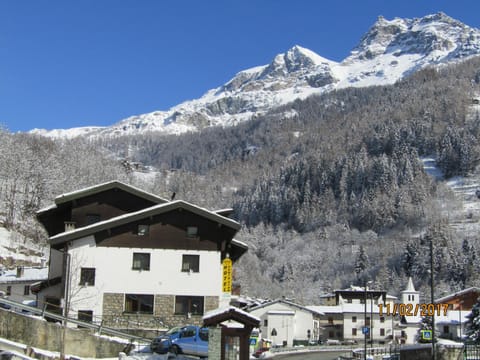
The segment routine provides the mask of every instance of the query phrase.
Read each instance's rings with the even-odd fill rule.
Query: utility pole
[[[366,328],[367,328],[366,324],[367,308],[367,283],[365,279],[364,294],[364,329],[365,327],[364,334],[364,360],[368,359],[367,358],[367,332]]]
[[[68,252],[68,247],[65,247],[64,250],[65,251],[64,258],[64,264],[65,268],[64,275],[65,273],[64,296],[64,303],[63,314],[64,318],[63,322],[62,335],[60,358],[61,360],[65,359],[66,355],[66,343],[67,321],[69,313],[69,304],[70,298],[69,300],[70,282],[70,255]]]
[[[433,237],[434,236],[430,235],[430,273],[431,277],[430,277],[431,299],[431,304],[434,304],[434,264],[433,243]],[[435,310],[432,315],[432,360],[436,360],[435,341]]]

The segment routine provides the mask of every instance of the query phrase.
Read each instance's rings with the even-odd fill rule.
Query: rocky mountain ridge
[[[387,20],[380,16],[347,58],[338,63],[324,58],[312,51],[297,45],[286,52],[278,55],[268,64],[241,71],[225,84],[206,92],[201,98],[184,102],[167,110],[132,116],[108,127],[88,127],[49,131],[36,129],[31,132],[51,137],[93,136],[97,137],[126,135],[154,131],[166,134],[176,134],[192,131],[197,131],[210,126],[231,126],[276,107],[312,95],[347,87],[360,87],[391,84],[412,73],[427,66],[444,64],[480,54],[480,30],[468,26],[442,13],[438,13],[417,19],[399,19]]]

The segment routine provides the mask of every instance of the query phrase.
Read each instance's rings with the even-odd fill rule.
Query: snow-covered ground
[[[441,207],[444,217],[447,217],[452,228],[460,235],[464,238],[472,236],[480,231],[480,199],[476,192],[480,190],[480,173],[474,173],[465,177],[455,177],[445,180],[443,174],[437,166],[433,157],[421,158],[426,172],[438,181],[443,183],[452,191],[454,198],[454,204],[446,199],[441,199]]]
[[[1,226],[0,228],[0,257],[4,260],[10,258],[19,261],[23,261],[39,265],[46,261],[47,255],[45,248],[40,245],[27,241],[20,235],[14,232],[9,231]]]

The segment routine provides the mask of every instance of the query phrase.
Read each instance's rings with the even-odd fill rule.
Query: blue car
[[[153,339],[150,345],[151,351],[160,354],[164,354],[168,352],[172,344],[171,340],[178,338],[182,327],[174,327],[166,332],[166,333]]]
[[[178,338],[171,340],[171,345],[169,351],[175,354],[184,354],[196,356],[201,357],[208,357],[208,328],[201,328],[197,326],[187,326],[182,328],[178,337]]]

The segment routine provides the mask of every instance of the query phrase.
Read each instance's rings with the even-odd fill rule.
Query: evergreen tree
[[[368,256],[365,251],[363,245],[361,245],[355,261],[355,273],[357,274],[357,278],[360,279],[361,275],[365,275],[365,271],[370,267],[370,264]]]
[[[473,305],[472,311],[467,317],[466,330],[466,334],[469,340],[474,342],[480,344],[480,296],[474,306]]]

